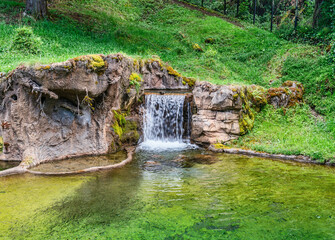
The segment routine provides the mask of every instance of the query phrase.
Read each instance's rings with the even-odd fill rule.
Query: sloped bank
[[[259,111],[268,102],[279,107],[292,105],[302,100],[303,87],[294,82],[290,82],[281,88],[267,90],[258,86],[219,86],[204,82],[196,82],[191,78],[184,77],[170,66],[157,58],[142,60],[133,59],[119,54],[105,56],[101,55],[91,55],[78,57],[65,62],[31,67],[21,66],[2,78],[0,84],[0,104],[1,135],[3,139],[3,152],[0,156],[0,160],[20,160],[22,164],[14,169],[5,170],[7,174],[26,172],[29,168],[48,161],[88,155],[100,155],[114,152],[137,144],[141,136],[141,105],[144,101],[146,91],[155,91],[162,95],[166,91],[178,92],[182,91],[187,94],[187,98],[193,109],[191,141],[202,146],[208,146],[214,143],[225,143],[252,130],[255,112]]]

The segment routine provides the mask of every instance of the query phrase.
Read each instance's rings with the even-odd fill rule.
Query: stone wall
[[[236,139],[241,135],[243,135],[252,130],[254,123],[254,114],[260,111],[267,104],[272,104],[275,108],[282,107],[291,107],[303,101],[303,87],[300,83],[292,81],[288,81],[278,88],[271,88],[267,90],[262,87],[256,85],[242,86],[227,85],[223,86],[214,85],[207,82],[196,82],[193,92],[194,103],[196,107],[196,112],[192,118],[192,129],[191,138],[194,143],[206,146],[216,143],[224,143]]]
[[[242,109],[242,102],[240,98],[236,97],[236,91],[241,89],[233,86],[219,86],[211,84],[207,82],[197,82],[193,91],[194,103],[197,109],[197,113],[192,116],[192,128],[191,139],[196,143],[202,145],[219,142],[226,142],[230,140],[238,138],[240,131],[239,121]]]

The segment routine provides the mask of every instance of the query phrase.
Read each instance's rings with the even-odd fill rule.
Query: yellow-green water
[[[81,176],[63,177],[39,177],[28,175],[6,177],[0,179],[0,239],[335,239],[335,169],[326,167],[284,162],[234,155],[216,154],[193,150],[188,152],[161,153],[157,154],[139,152],[131,164],[122,169]]]

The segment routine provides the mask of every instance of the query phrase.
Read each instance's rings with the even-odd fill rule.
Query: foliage
[[[30,53],[35,54],[39,52],[40,47],[42,43],[41,38],[35,36],[31,27],[24,26],[19,28],[15,29],[15,34],[12,42],[11,49],[15,51],[19,51],[25,53]]]
[[[126,124],[125,115],[120,111],[115,111],[114,109],[113,114],[114,112],[114,121],[113,128],[115,133],[121,138],[124,132],[124,128]]]
[[[129,84],[130,86],[134,86],[137,92],[139,92],[139,91],[141,84],[140,82],[142,82],[142,79],[140,75],[136,73],[132,73],[129,78]]]
[[[93,104],[94,103],[94,99],[90,97],[87,95],[83,98],[83,101],[82,102],[88,106],[92,111],[96,109],[95,108]]]

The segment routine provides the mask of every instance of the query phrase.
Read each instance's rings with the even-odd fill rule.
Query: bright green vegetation
[[[232,142],[231,146],[245,147],[259,151],[264,151],[270,153],[279,153],[291,155],[295,155],[302,154],[310,156],[314,159],[322,162],[326,159],[332,162],[335,160],[335,148],[333,135],[329,132],[328,127],[325,122],[315,117],[310,112],[308,105],[302,105],[288,110],[280,109],[275,110],[272,106],[268,106],[260,113],[256,115],[254,126],[253,130],[247,135],[236,141]]]
[[[325,51],[315,46],[292,43],[279,38],[275,35],[244,22],[244,28],[238,27],[219,18],[204,15],[197,11],[187,9],[173,3],[154,0],[131,0],[109,1],[103,0],[85,1],[73,0],[67,1],[61,0],[50,5],[51,21],[34,21],[28,18],[20,18],[24,3],[18,1],[1,1],[0,6],[0,71],[9,71],[21,64],[47,63],[62,61],[85,54],[106,54],[120,52],[138,58],[151,58],[157,56],[172,66],[184,76],[219,84],[257,84],[265,87],[278,86],[286,80],[296,80],[303,83],[306,91],[305,95],[306,103],[324,116],[324,121],[317,125],[303,105],[300,112],[304,117],[308,117],[309,121],[289,127],[295,131],[287,133],[286,137],[299,144],[299,135],[307,129],[315,129],[319,134],[314,135],[306,134],[310,139],[298,148],[278,141],[275,135],[262,135],[264,131],[255,131],[252,136],[261,139],[266,137],[269,142],[276,143],[279,149],[286,149],[312,156],[322,156],[322,160],[329,160],[330,153],[327,147],[320,146],[319,150],[315,150],[315,146],[309,145],[321,138],[329,139],[330,149],[334,149],[335,121],[333,115],[335,108],[335,83],[333,67]],[[41,39],[42,43],[37,54],[29,54],[11,49],[16,29],[26,25],[32,26],[34,37]],[[265,129],[276,129],[275,111],[271,114],[264,113],[256,119],[261,119],[263,115],[267,114],[269,125],[263,127],[263,122],[259,120],[255,126]],[[267,148],[268,144],[263,141],[258,141],[259,148]],[[249,141],[248,135],[243,138],[241,143]]]
[[[160,239],[272,239],[335,239],[335,177],[333,168],[259,159],[236,155],[213,154],[209,155],[194,150],[191,152],[182,152],[154,155],[147,153],[138,153],[134,162],[122,169],[84,176],[62,177],[35,177],[28,175],[3,178],[0,182],[0,239]],[[181,153],[188,164],[171,160],[180,159]],[[159,161],[154,166],[146,161]]]

